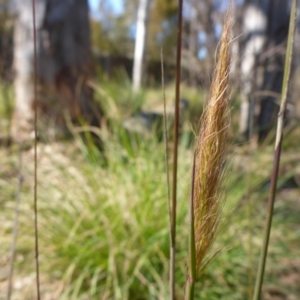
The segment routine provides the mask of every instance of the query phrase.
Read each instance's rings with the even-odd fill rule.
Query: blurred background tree
[[[30,1],[13,1],[11,9],[15,16],[14,27],[14,72],[15,108],[12,127],[12,139],[19,141],[28,140],[33,130],[33,108],[37,105],[39,112],[39,118],[46,129],[49,124],[56,125],[64,131],[64,115],[67,114],[71,120],[85,119],[90,123],[94,123],[94,109],[92,101],[92,90],[86,84],[93,71],[90,43],[89,10],[87,0],[79,0],[75,2],[50,0],[37,0],[36,2],[37,72],[39,91],[37,102],[34,104],[34,82],[33,78],[34,66],[34,43],[32,13],[32,5]]]
[[[13,27],[13,20],[9,10],[8,0],[1,0],[0,3],[0,75],[2,80],[8,81],[12,79],[11,69],[13,56],[12,58],[12,51],[13,41],[12,37]]]
[[[61,97],[73,98],[76,84],[83,78],[93,76],[94,68],[100,69],[103,74],[113,80],[115,75],[125,71],[128,78],[132,77],[138,6],[140,2],[136,0],[79,0],[71,7],[68,1],[37,0],[38,41],[40,66],[39,70],[43,82],[52,82],[52,88],[42,95],[43,103],[56,103],[60,93],[55,86],[58,76],[60,82],[64,82],[62,92],[68,85],[69,95]],[[234,56],[233,65],[233,78],[241,100],[240,123],[240,134],[247,139],[251,137],[251,133],[259,132],[261,142],[269,131],[272,121],[276,112],[278,93],[281,87],[280,73],[282,70],[289,12],[290,1],[252,0],[237,0],[232,2],[235,15],[234,36],[238,38],[233,43]],[[184,4],[183,19],[182,81],[193,87],[201,87],[204,91],[209,84],[215,60],[215,51],[222,29],[222,20],[229,1],[213,0],[185,0]],[[163,48],[165,64],[165,81],[170,84],[174,79],[177,25],[177,0],[152,0],[148,8],[149,18],[144,53],[142,87],[160,86],[161,77],[160,62],[160,49]],[[7,1],[2,0],[0,15],[2,21],[0,27],[1,37],[0,46],[2,78],[11,78],[12,70],[11,65],[13,52],[15,57],[14,80],[17,88],[22,68],[27,68],[26,75],[21,81],[30,82],[33,69],[32,61],[33,57],[32,38],[30,31],[31,14],[30,5],[16,0]],[[79,107],[71,104],[72,100],[59,100],[65,107],[72,106],[71,115],[76,119],[80,115],[79,111],[83,110],[88,116],[95,107],[91,108],[92,91],[86,86],[82,95]],[[19,92],[16,87],[16,108],[14,120],[19,120],[19,115],[27,115],[17,111],[23,104],[32,102],[17,99],[32,99],[29,84],[25,84],[26,90]],[[57,21],[57,26],[45,21],[50,10],[60,12],[63,18]],[[261,91],[273,91],[273,96],[262,98]],[[54,38],[51,29],[65,37],[60,40]],[[28,36],[24,41],[24,45],[18,50],[19,45],[18,38]],[[14,51],[12,51],[12,32],[13,24],[15,35]],[[54,61],[65,56],[66,62],[60,61],[61,68]],[[88,14],[88,2],[93,9]],[[23,56],[24,63],[17,62]],[[51,97],[51,89],[56,91]],[[47,58],[44,62],[41,53]],[[71,46],[62,46],[69,42]],[[61,50],[52,50],[57,46]],[[16,16],[13,22],[11,15]],[[277,79],[272,81],[272,76]],[[264,128],[264,132],[258,128]],[[73,16],[78,16],[76,20]]]

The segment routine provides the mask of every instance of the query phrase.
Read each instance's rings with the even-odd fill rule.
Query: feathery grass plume
[[[226,158],[228,142],[228,129],[230,121],[229,116],[229,84],[230,56],[231,26],[230,9],[227,14],[221,39],[217,65],[214,73],[208,102],[201,121],[201,129],[195,147],[195,171],[193,196],[196,258],[196,267],[197,275],[201,274],[203,261],[215,238],[217,231],[220,218],[219,215],[224,203],[221,191],[221,185],[223,177],[223,171]]]
[[[230,121],[229,116],[229,81],[230,59],[231,25],[232,27],[231,14],[231,8],[229,8],[226,16],[220,43],[217,64],[214,72],[208,101],[200,122],[201,128],[195,144],[194,157],[194,168],[192,182],[192,195],[191,206],[193,210],[193,215],[191,211],[191,225],[193,230],[190,231],[190,252],[189,265],[190,271],[187,282],[187,295],[189,285],[194,284],[196,279],[201,275],[210,260],[207,256],[218,231],[218,226],[220,222],[220,213],[223,207],[224,202],[221,187],[228,143],[228,129]],[[190,255],[194,252],[194,260]]]

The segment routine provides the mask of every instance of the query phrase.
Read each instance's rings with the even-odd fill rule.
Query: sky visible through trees
[[[113,12],[117,14],[118,14],[122,13],[123,9],[123,1],[121,0],[107,0],[107,1],[111,7]],[[92,14],[98,15],[97,14],[97,10],[99,9],[99,5],[101,1],[102,0],[88,0],[89,4]]]

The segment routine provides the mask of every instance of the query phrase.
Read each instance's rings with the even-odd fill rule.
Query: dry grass
[[[201,122],[201,129],[195,145],[195,172],[193,198],[194,212],[195,239],[196,261],[196,272],[198,277],[202,273],[205,266],[203,262],[216,236],[220,218],[219,216],[224,203],[221,188],[228,143],[228,128],[230,123],[229,114],[229,86],[230,52],[231,30],[231,22],[230,13],[228,11],[220,44],[219,56],[212,83],[209,98]]]

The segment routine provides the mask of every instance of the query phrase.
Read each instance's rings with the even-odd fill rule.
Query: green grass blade
[[[265,268],[269,242],[275,198],[277,185],[278,173],[280,163],[281,147],[282,142],[283,138],[283,131],[284,117],[286,109],[287,103],[287,97],[289,88],[289,84],[291,72],[291,67],[293,50],[294,36],[296,20],[296,0],[294,0],[292,6],[290,20],[288,40],[285,63],[284,76],[283,81],[280,110],[278,115],[278,119],[276,137],[274,156],[273,164],[273,168],[271,178],[271,182],[269,195],[268,208],[264,233],[263,241],[257,275],[253,300],[259,300],[260,298],[262,287]]]

